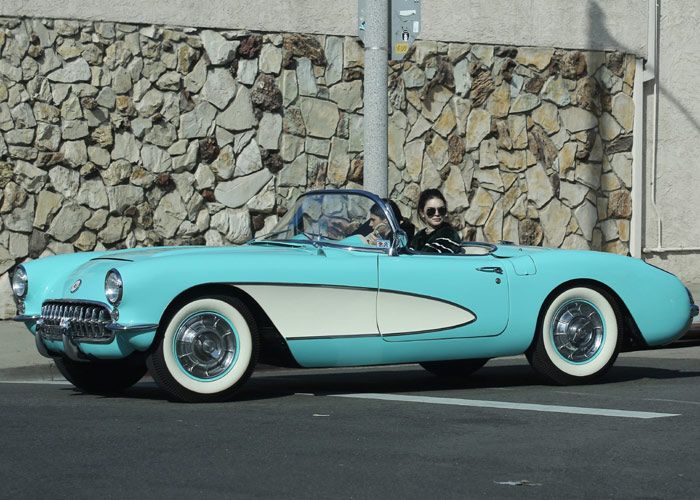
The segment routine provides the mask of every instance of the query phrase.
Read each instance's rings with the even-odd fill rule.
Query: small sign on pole
[[[389,38],[390,42],[389,52],[391,60],[399,60],[403,59],[419,35],[421,28],[421,0],[391,0],[390,5],[390,22],[389,26],[390,34]],[[367,9],[366,5],[368,0],[358,0],[358,35],[364,44],[367,27]]]
[[[421,0],[391,0],[391,9],[390,38],[391,48],[390,52],[392,60],[400,60],[404,58],[420,33],[421,27]]]

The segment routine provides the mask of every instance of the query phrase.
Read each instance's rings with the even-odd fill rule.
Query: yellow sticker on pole
[[[403,42],[399,42],[395,44],[395,48],[394,50],[395,54],[398,54],[402,55],[407,53],[409,48],[409,43]]]

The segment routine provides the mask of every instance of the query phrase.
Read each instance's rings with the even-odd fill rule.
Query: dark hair
[[[445,198],[441,192],[437,189],[432,188],[424,190],[420,195],[418,205],[418,211],[422,212],[425,206],[429,200],[436,198],[441,200],[445,205],[446,210],[447,208],[447,202]]]
[[[392,200],[388,199],[384,199],[383,202],[384,201],[393,213],[394,216],[396,220],[400,223],[403,219],[403,217],[399,208],[397,204]]]
[[[384,199],[385,203],[390,207],[393,213],[395,218],[399,224],[400,229],[407,233],[409,240],[412,239],[415,233],[415,226],[408,220],[404,218],[397,204],[392,200],[388,199]]]
[[[386,215],[384,211],[380,206],[379,204],[375,203],[370,209],[370,213],[374,215],[383,219],[386,219]]]

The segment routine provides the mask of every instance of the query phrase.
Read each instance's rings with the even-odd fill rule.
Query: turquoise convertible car
[[[229,400],[252,373],[258,361],[286,366],[325,367],[418,363],[437,376],[465,376],[483,366],[492,357],[526,354],[533,368],[557,384],[572,384],[593,381],[611,366],[621,350],[666,344],[683,335],[697,311],[689,292],[675,276],[636,259],[610,254],[471,242],[462,244],[462,253],[449,255],[415,253],[408,248],[406,236],[381,198],[358,190],[326,190],[305,193],[279,222],[271,234],[239,247],[163,247],[59,255],[30,262],[15,269],[12,285],[19,316],[33,334],[40,353],[54,358],[61,373],[82,392],[114,393],[132,386],[149,370],[158,385],[174,399],[191,402]],[[383,213],[391,229],[384,240],[364,237],[362,228],[372,214]]]

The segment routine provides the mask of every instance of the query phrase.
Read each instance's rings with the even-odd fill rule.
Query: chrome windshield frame
[[[317,240],[312,238],[306,240],[300,239],[265,240],[264,237],[286,231],[277,231],[263,235],[248,242],[247,244],[262,244],[266,242],[271,243],[277,242],[295,244],[310,244],[315,247],[328,247],[353,251],[394,254],[395,250],[393,240],[387,247],[379,246],[374,246],[370,247],[349,245],[330,241]],[[394,234],[400,231],[400,226],[393,213],[382,199],[378,196],[374,194],[363,190],[353,189],[323,189],[309,191],[301,195],[294,201],[294,207],[305,197],[323,195],[357,195],[368,198],[381,208]]]

